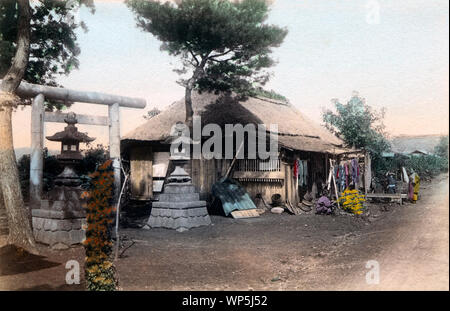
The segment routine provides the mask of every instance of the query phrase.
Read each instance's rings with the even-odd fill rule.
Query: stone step
[[[182,202],[199,201],[199,194],[197,193],[161,193],[159,197],[159,201],[162,202],[166,201],[167,202]]]
[[[193,208],[206,207],[206,201],[200,201],[180,202],[158,201],[160,202],[153,202],[152,206],[152,210],[154,208],[177,209],[189,209]]]
[[[162,216],[154,217],[150,217],[148,223],[149,226],[153,228],[160,228],[177,229],[175,230],[183,229],[187,229],[211,224],[211,221],[209,215],[204,216],[190,217],[182,217],[173,219],[169,217],[160,217]]]
[[[194,185],[190,184],[191,185],[186,185],[170,184],[166,184],[164,188],[164,193],[170,194],[177,193],[195,193],[195,189]]]
[[[200,208],[178,209],[155,208],[152,209],[150,218],[151,217],[159,217],[157,216],[166,217],[176,218],[183,217],[191,217],[204,216],[208,215],[208,213],[206,207],[200,207]]]
[[[64,244],[67,246],[69,246],[81,243],[85,238],[85,231],[80,229],[81,230],[60,231],[38,230],[34,229],[33,231],[36,241],[52,246],[58,243]]]

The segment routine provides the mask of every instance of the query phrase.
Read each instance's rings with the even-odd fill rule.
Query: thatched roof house
[[[318,124],[310,120],[289,103],[268,99],[251,97],[244,101],[238,101],[208,93],[192,95],[194,113],[202,117],[202,124],[214,123],[219,125],[230,124],[265,124],[268,130],[271,124],[278,124],[279,159],[273,163],[261,160],[242,159],[236,162],[232,176],[241,182],[253,198],[260,193],[270,203],[271,196],[277,193],[294,203],[299,201],[306,192],[314,191],[314,186],[320,186],[326,179],[329,167],[329,158],[348,150],[343,147],[343,141]],[[132,197],[139,199],[153,199],[162,191],[165,177],[170,170],[169,163],[169,145],[163,143],[170,137],[172,125],[185,120],[184,98],[170,105],[167,109],[126,135],[122,139],[122,155],[131,161],[131,173]],[[212,185],[226,172],[232,160],[192,160],[192,168],[191,175],[198,190],[205,199],[209,199],[209,193]],[[302,165],[301,179],[293,179],[293,165]]]
[[[282,146],[290,149],[334,154],[343,151],[343,141],[318,124],[312,121],[290,104],[276,100],[250,97],[246,101],[216,104],[217,95],[209,93],[194,93],[192,97],[194,113],[202,117],[202,123],[218,123],[245,124],[252,123],[265,124],[268,130],[270,124],[278,124],[279,142]],[[143,141],[150,142],[163,141],[169,137],[171,128],[176,122],[185,120],[184,98],[170,105],[167,109],[126,135],[121,139],[125,143],[135,141]]]

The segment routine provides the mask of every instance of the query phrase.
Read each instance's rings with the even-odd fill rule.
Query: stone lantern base
[[[195,192],[195,188],[189,176],[181,167],[177,166],[169,178],[169,183],[164,188],[164,192],[159,197],[159,201],[153,203],[150,217],[147,224],[153,228],[161,227],[163,228],[174,229],[181,232],[192,228],[212,224],[206,208],[206,201],[199,200],[199,194]]]
[[[40,209],[32,209],[32,219],[33,231],[36,241],[50,246],[55,249],[66,249],[73,245],[80,244],[85,238],[85,231],[86,219],[84,210],[82,208],[82,200],[80,199],[81,189],[70,187],[60,186],[52,190],[53,199],[47,200],[42,200]]]

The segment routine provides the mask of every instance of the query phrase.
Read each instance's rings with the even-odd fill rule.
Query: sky
[[[283,44],[275,50],[273,55],[278,64],[272,68],[273,75],[266,87],[286,96],[295,107],[312,119],[321,124],[321,109],[332,107],[331,99],[336,98],[345,103],[355,90],[374,108],[385,107],[387,111],[385,121],[387,132],[392,136],[404,134],[411,135],[448,134],[449,96],[449,3],[445,0],[350,0],[340,1],[318,0],[274,0],[268,22],[287,28],[289,32]],[[160,42],[151,35],[137,28],[133,15],[121,0],[95,0],[96,12],[92,14],[84,8],[79,11],[78,18],[86,23],[89,29],[87,33],[78,31],[78,39],[81,50],[79,69],[59,79],[61,84],[70,89],[100,92],[147,99],[147,106],[145,110],[121,108],[121,131],[123,135],[145,122],[143,115],[155,106],[162,110],[173,102],[184,98],[184,89],[176,83],[178,76],[173,70],[181,63],[177,59],[160,50]],[[16,110],[13,117],[14,144],[16,148],[30,147],[30,107]],[[107,115],[107,106],[76,103],[69,109],[77,113],[100,115]],[[107,127],[79,125],[79,130],[97,138],[96,143],[108,143],[108,132]],[[45,135],[49,135],[64,128],[64,124],[46,123]],[[45,145],[51,149],[58,149],[58,145],[47,141]]]

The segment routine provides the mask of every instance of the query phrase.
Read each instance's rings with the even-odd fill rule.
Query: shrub
[[[46,192],[50,190],[53,186],[53,180],[56,176],[62,172],[62,168],[59,162],[55,156],[49,155],[47,148],[44,148],[43,153],[44,166],[43,171],[43,191]],[[18,166],[19,176],[23,197],[26,202],[29,198],[29,191],[30,169],[30,155],[26,154],[19,159],[17,164]]]
[[[91,181],[89,190],[84,193],[82,197],[87,198],[86,211],[87,226],[86,231],[86,239],[83,243],[86,252],[85,265],[85,274],[87,285],[87,289],[93,291],[112,291],[116,289],[117,283],[115,276],[115,268],[111,260],[112,246],[111,236],[109,226],[113,221],[112,216],[114,209],[111,203],[113,192],[113,182],[114,180],[111,160],[107,160],[105,163],[98,167],[97,171],[90,175]]]
[[[421,177],[427,178],[431,178],[443,172],[448,171],[448,159],[446,158],[433,155],[422,155],[420,156],[413,156],[406,161],[406,167],[413,170]]]

